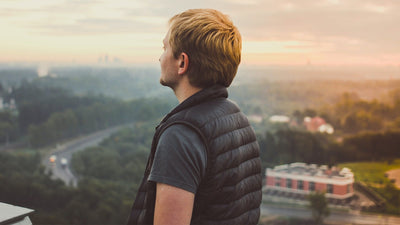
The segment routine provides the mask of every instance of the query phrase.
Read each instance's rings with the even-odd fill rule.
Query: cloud
[[[400,29],[396,29],[400,16],[399,12],[400,6],[400,1],[370,1],[358,0],[336,1],[309,1],[305,0],[291,1],[281,1],[267,0],[261,2],[255,6],[242,7],[239,11],[235,12],[235,16],[238,22],[239,27],[246,39],[251,40],[290,41],[300,41],[329,44],[335,46],[336,51],[346,51],[347,47],[355,51],[359,48],[359,52],[384,51],[395,52],[400,50],[400,45],[397,44],[400,39]]]
[[[25,35],[34,37],[59,38],[66,36],[76,37],[83,36],[106,40],[105,35],[121,35],[125,41],[132,36],[140,36],[144,38],[146,34],[153,37],[163,36],[167,28],[167,22],[170,17],[189,8],[215,8],[229,15],[240,30],[247,49],[251,52],[271,54],[278,50],[287,54],[303,52],[305,54],[312,52],[320,54],[345,55],[351,54],[355,56],[386,58],[392,56],[397,56],[400,51],[400,31],[397,27],[400,20],[400,1],[396,0],[377,1],[373,0],[251,0],[247,1],[233,0],[172,0],[168,1],[160,0],[148,0],[144,1],[134,0],[43,0],[39,1],[25,0],[1,0],[0,5],[0,30],[20,33],[8,34],[11,43],[13,37]],[[103,45],[112,45],[109,42]],[[146,46],[154,44],[149,42]]]
[[[7,4],[7,8],[0,9],[0,14],[7,21],[18,27],[25,29],[32,33],[50,35],[86,35],[91,34],[95,35],[102,34],[114,34],[148,30],[153,29],[159,29],[160,25],[160,19],[155,16],[149,15],[138,16],[127,13],[130,9],[139,11],[151,7],[147,4],[143,4],[138,1],[77,1],[75,0],[61,1],[56,0],[46,4],[26,4],[26,0],[17,0],[11,4]]]

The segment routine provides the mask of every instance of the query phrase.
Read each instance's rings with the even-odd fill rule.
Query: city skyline
[[[65,63],[115,63],[153,65],[158,65],[158,59],[162,50],[162,41],[168,28],[167,22],[170,17],[189,8],[214,8],[228,14],[239,29],[243,38],[242,64],[250,66],[255,65],[319,65],[338,66],[342,65],[389,66],[400,67],[400,31],[397,24],[400,19],[400,1],[390,0],[381,1],[365,0],[300,0],[296,1],[258,0],[240,1],[240,0],[170,1],[150,0],[146,1],[128,0],[105,1],[51,0],[34,1],[30,0],[2,0],[0,4],[0,29],[2,33],[0,41],[0,63],[36,62]]]

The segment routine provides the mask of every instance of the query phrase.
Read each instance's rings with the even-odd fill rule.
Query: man
[[[253,130],[236,104],[227,99],[227,89],[235,76],[241,57],[241,37],[238,30],[227,16],[214,9],[193,9],[174,16],[169,21],[170,26],[163,43],[164,51],[159,60],[161,65],[161,73],[160,84],[172,88],[180,104],[167,115],[156,128],[151,150],[143,180],[134,203],[128,224],[182,225],[193,224],[207,224],[246,225],[257,224],[260,212],[262,180],[261,173],[261,162],[259,156],[259,147]]]

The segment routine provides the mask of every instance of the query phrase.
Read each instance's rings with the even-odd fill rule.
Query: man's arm
[[[191,220],[194,201],[195,195],[188,191],[165,184],[161,183],[157,183],[156,194],[155,210],[154,215],[154,225],[189,225]]]

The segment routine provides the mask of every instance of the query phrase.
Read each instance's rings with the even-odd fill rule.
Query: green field
[[[355,177],[355,181],[360,181],[373,186],[375,185],[384,184],[390,182],[388,178],[385,177],[385,172],[394,169],[400,169],[400,159],[397,159],[389,163],[385,161],[383,162],[362,162],[348,163],[344,163],[337,165],[341,168],[345,167],[350,168],[353,172]]]

